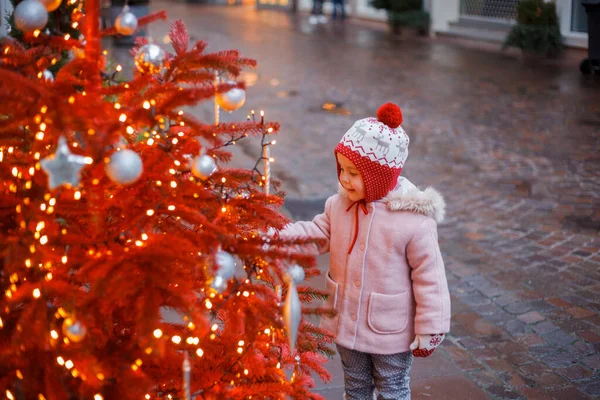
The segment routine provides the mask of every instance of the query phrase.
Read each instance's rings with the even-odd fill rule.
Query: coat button
[[[360,250],[363,251],[365,250],[365,245],[366,244],[362,243],[360,245]]]
[[[355,285],[357,288],[360,287],[360,281],[356,280],[355,283]]]
[[[352,314],[351,316],[351,320],[354,321],[356,321],[357,317],[356,318],[356,314]]]

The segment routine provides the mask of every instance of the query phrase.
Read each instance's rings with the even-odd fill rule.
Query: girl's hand
[[[427,357],[432,354],[437,347],[441,344],[445,337],[445,334],[437,334],[431,335],[425,334],[423,335],[416,335],[416,336],[413,342],[410,346],[410,349],[415,357]]]

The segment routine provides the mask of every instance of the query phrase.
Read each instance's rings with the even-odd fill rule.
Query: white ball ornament
[[[213,158],[207,155],[201,155],[203,156],[198,156],[193,159],[191,165],[191,170],[194,176],[200,179],[205,180],[209,178],[217,169],[216,163]]]
[[[161,72],[165,66],[167,55],[165,51],[159,46],[153,43],[149,43],[141,47],[140,47],[135,56],[135,64],[140,72],[153,74]]]
[[[109,178],[114,182],[121,185],[128,185],[133,183],[139,179],[143,171],[143,164],[140,156],[135,151],[126,149],[114,153],[110,158],[110,162],[106,167],[106,172]]]
[[[232,255],[227,252],[221,250],[216,253],[215,258],[216,263],[219,268],[218,269],[217,274],[226,280],[230,278],[234,275],[235,271],[235,260]]]
[[[237,110],[243,106],[245,102],[245,90],[238,88],[234,88],[224,93],[218,93],[216,96],[216,100],[218,105],[225,110],[229,111],[233,111]],[[227,82],[233,84],[236,82]]]
[[[42,75],[45,81],[50,83],[54,81],[54,77],[51,71],[50,71],[46,69],[42,72]]]
[[[17,5],[14,12],[14,19],[16,27],[23,32],[32,32],[43,29],[46,25],[48,20],[48,14],[46,9],[38,0],[25,0]]]
[[[211,283],[211,287],[218,292],[222,292],[227,286],[227,281],[234,275],[235,271],[235,260],[232,255],[224,251],[220,250],[215,254],[215,261],[218,267],[214,278]]]
[[[131,12],[128,6],[125,6],[122,11],[117,17],[115,21],[115,28],[119,34],[126,36],[130,36],[136,31],[138,24],[138,20],[136,16]]]
[[[50,12],[54,11],[60,7],[62,0],[38,0],[45,8],[48,12]]]
[[[286,274],[286,278],[288,282],[292,282],[296,284],[298,284],[304,280],[305,278],[305,272],[303,268],[298,265],[292,265],[288,270]]]

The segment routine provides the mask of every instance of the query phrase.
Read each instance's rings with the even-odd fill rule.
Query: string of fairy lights
[[[16,146],[0,147],[0,162],[11,162],[13,179],[8,184],[9,193],[29,192],[33,187],[33,178],[37,171],[44,170],[48,176],[48,189],[52,190],[61,187],[72,189],[72,199],[77,202],[86,196],[85,186],[81,187],[79,174],[82,169],[100,162],[106,163],[106,173],[116,184],[131,184],[141,176],[143,167],[138,154],[125,148],[137,138],[137,130],[130,121],[127,111],[123,109],[118,118],[126,134],[122,148],[118,147],[112,156],[99,160],[72,153],[69,146],[78,147],[78,141],[61,136],[54,154],[43,158],[39,148],[33,154],[34,166],[27,165]],[[277,142],[269,137],[275,130],[266,124],[264,111],[260,111],[261,143],[261,154],[252,170],[251,181],[245,188],[226,189],[224,176],[220,182],[209,182],[208,188],[219,192],[222,203],[221,212],[229,212],[226,203],[231,196],[242,197],[252,192],[251,184],[258,185],[268,195],[271,190],[271,165],[274,161],[269,148]],[[59,343],[65,346],[83,341],[88,331],[75,314],[59,307],[55,314],[56,321],[62,321],[61,328],[49,327],[48,340],[57,349],[56,362],[74,377],[85,381],[89,378],[77,368],[76,362],[61,353]],[[167,170],[173,178],[167,181],[155,180],[155,186],[177,190],[180,173],[191,163],[189,180],[206,182],[217,170],[214,155],[202,154],[190,160],[173,158],[173,166]],[[52,269],[57,261],[65,265],[70,261],[66,252],[48,261],[41,260],[37,247],[55,244],[44,221],[34,221],[33,243],[29,245],[30,256],[23,261],[27,271],[37,266],[47,282],[53,279]],[[43,14],[36,3],[42,4],[46,12],[54,11],[61,4],[61,0],[25,0],[15,8],[15,21],[17,28],[30,33],[36,38],[49,33],[42,31]],[[141,142],[147,146],[160,146],[167,151],[178,144],[186,133],[182,130],[171,135],[170,129],[173,125],[185,128],[184,120],[173,120],[159,115],[157,126],[143,132]],[[157,73],[165,68],[165,52],[152,42],[141,48],[135,59],[137,68],[144,73]],[[47,215],[54,214],[58,199],[47,191],[41,201],[26,195],[14,208],[20,217],[19,227],[26,230],[30,223],[23,215],[24,209],[39,201],[39,210]],[[237,87],[222,93],[217,92],[215,98],[215,125],[219,125],[219,108],[231,111],[238,109],[245,103],[245,92]],[[199,336],[166,335],[159,327],[151,333],[156,340],[168,341],[177,347],[187,345],[199,359],[205,355]],[[47,105],[43,105],[33,119],[33,123],[25,127],[39,143],[43,143],[51,124]],[[250,283],[252,271],[256,272],[258,281],[265,265],[254,263],[250,270],[244,265],[249,275],[242,284],[235,278],[231,283],[232,273],[221,276],[224,282],[230,281],[230,290],[237,297],[255,296],[254,291],[242,290],[242,285]],[[149,207],[145,212],[145,217],[174,218],[180,221],[175,205]],[[137,19],[132,19],[127,4],[115,24],[118,32],[122,34],[129,28],[131,35],[137,26]],[[280,350],[277,368],[281,368],[283,349],[275,345],[276,328],[270,325],[257,333],[267,336],[266,347],[275,346]],[[83,3],[78,0],[68,0],[68,4],[73,6],[71,27],[76,30],[83,17]],[[7,300],[18,294],[19,283],[27,279],[14,272],[10,277],[10,286],[4,293]],[[223,301],[223,284],[209,290],[204,303],[207,310],[217,311],[211,301],[218,295]],[[255,344],[239,340],[236,349],[239,356],[229,370],[233,369]],[[150,236],[143,232],[125,241],[125,252],[130,244],[142,248]],[[150,346],[131,362],[131,370],[138,371],[144,363],[143,358],[151,355],[154,349]],[[189,362],[186,352],[183,368],[187,383],[185,390],[185,399],[197,396],[189,392]],[[88,256],[98,258],[112,256],[111,250],[99,250],[89,249]],[[231,139],[215,149],[235,144],[249,135],[232,133]],[[142,101],[141,107],[154,115],[156,103],[152,98]],[[45,300],[42,286],[31,289],[32,301]],[[214,340],[220,335],[219,324],[213,323],[207,340]],[[118,166],[133,160],[139,160],[137,169],[125,171]],[[51,83],[54,78],[48,70],[38,71],[37,77]],[[250,369],[241,365],[242,370],[236,376],[239,380],[250,374]],[[79,96],[87,96],[83,90],[78,96],[70,96],[67,100],[69,104],[76,105]],[[106,80],[111,80],[123,69],[119,64],[112,75],[103,75]],[[86,56],[78,46],[72,50],[77,58]],[[248,116],[248,121],[258,122],[254,109]],[[192,333],[196,327],[192,321],[188,321],[186,327]],[[281,286],[277,286],[278,305],[281,305]],[[97,372],[95,378],[102,381],[106,378],[102,372]],[[293,277],[288,291],[296,294]],[[12,400],[16,396],[7,388],[6,397]],[[24,377],[20,370],[15,370],[16,377],[22,381]],[[67,227],[59,229],[59,235],[68,235]],[[94,178],[91,182],[92,187],[100,184],[100,179]],[[91,136],[96,134],[95,128],[89,128],[86,133]],[[93,400],[103,400],[102,393],[96,393]],[[112,107],[121,111],[122,105],[116,101]],[[64,33],[64,41],[72,40],[71,34]],[[49,65],[55,65],[59,60],[53,56]],[[215,85],[222,83],[222,79],[217,75]],[[180,109],[176,114],[183,119],[184,112]],[[11,49],[8,45],[3,51],[7,55]],[[224,269],[221,264],[215,280]],[[43,149],[50,150],[52,145],[46,144]],[[0,316],[0,330],[5,326]],[[129,84],[125,83],[122,88],[129,89]],[[38,399],[46,399],[40,392]],[[168,398],[172,398],[172,393],[165,393]],[[145,398],[150,399],[151,395],[146,393]],[[258,169],[262,162],[263,172]],[[231,379],[230,384],[234,386],[235,380]],[[86,38],[80,37],[83,45]],[[119,163],[119,157],[126,160]]]
[[[63,319],[63,341],[65,345],[83,340],[86,333],[85,328],[71,317],[64,309],[59,308],[56,314],[57,319]],[[74,378],[86,379],[85,375],[81,374],[72,360],[57,355],[56,359],[58,364],[68,370]],[[271,157],[264,156],[259,159],[253,171],[260,174],[260,178],[256,180],[256,184],[268,187],[269,179],[269,174],[261,174],[257,167],[259,161],[263,161],[266,166],[275,160]],[[30,179],[36,170],[40,170],[43,160],[41,160],[25,174],[15,166],[12,171],[12,175],[18,179]],[[40,210],[52,215],[57,201],[50,193],[46,193],[44,197],[45,202],[41,203]],[[45,222],[41,221],[36,224],[34,238],[42,245],[46,245],[49,241],[48,236],[42,233],[46,227]],[[11,287],[5,292],[6,298],[11,298],[18,289],[17,284],[20,276],[14,272],[11,276]],[[264,132],[261,142],[263,149],[276,143],[266,139],[273,129],[268,127]],[[185,343],[190,346],[199,344],[201,338],[190,336],[185,339]],[[135,245],[141,247],[148,238],[148,234],[144,233],[135,241]],[[179,345],[184,342],[182,337],[174,334],[169,340],[175,345]],[[52,342],[56,343],[59,338],[59,332],[55,329],[51,329],[49,333]],[[143,362],[141,358],[137,358],[131,365],[132,370],[136,371],[142,366]],[[218,325],[213,323],[209,340],[214,340],[218,333]],[[159,328],[152,333],[156,339],[167,339]],[[42,295],[39,287],[32,290],[32,298],[39,299]],[[41,269],[52,270],[52,262],[47,262],[38,265]],[[239,341],[237,351],[240,355],[244,354],[244,341]],[[31,258],[27,258],[23,262],[28,269],[34,266]],[[238,291],[237,296],[247,297],[255,293],[244,291]],[[82,197],[82,191],[74,190],[74,199],[79,201]],[[197,347],[194,353],[199,357],[204,356],[204,351],[201,347]],[[264,329],[263,333],[267,335],[272,334],[274,339],[274,327]],[[101,252],[90,250],[89,256],[102,256]],[[0,162],[6,162],[3,148],[0,152]],[[155,209],[148,209],[145,214],[152,217],[155,213]],[[11,183],[11,192],[17,193],[17,184]],[[63,255],[60,260],[65,265],[68,261],[68,255]],[[172,189],[177,187],[177,180],[172,180],[169,185]],[[52,272],[47,272],[44,279],[48,281],[52,279]],[[205,305],[208,310],[212,309],[212,304],[208,298]],[[104,380],[104,375],[99,371],[95,377],[100,380]],[[6,150],[9,155],[15,152],[15,147],[10,147]],[[26,180],[25,189],[31,189],[31,180]],[[33,255],[36,251],[36,245],[31,244],[30,251]],[[16,205],[17,214],[22,212],[22,205]],[[29,205],[30,199],[26,197],[23,201],[24,206]],[[193,322],[189,322],[187,328],[191,330],[195,328]],[[46,127],[40,121],[40,132],[44,132]],[[175,205],[170,205],[166,208],[170,211],[175,211]],[[145,352],[148,356],[152,353],[152,348],[148,347]],[[27,221],[21,220],[21,227],[27,226]],[[85,157],[85,164],[91,164],[89,157]],[[94,399],[102,399],[102,394],[96,394]],[[67,235],[67,229],[63,228],[60,234]],[[175,166],[181,166],[180,161],[174,160]],[[37,152],[33,158],[40,160],[40,156]],[[36,135],[36,140],[42,140],[42,135]],[[210,298],[214,298],[216,293],[210,292]],[[249,371],[246,367],[243,375],[248,375]],[[264,112],[260,111],[261,119],[264,119]],[[12,394],[7,390],[7,397],[11,398]],[[17,376],[22,376],[21,372],[16,370]],[[171,168],[170,173],[175,175],[175,170]],[[160,179],[155,185],[162,186]],[[0,318],[0,329],[4,325]],[[236,140],[232,140],[230,145],[235,144]],[[153,140],[150,136],[146,142]],[[105,254],[110,256],[110,250]],[[45,397],[40,393],[40,399]],[[154,138],[159,138],[157,133]],[[122,118],[124,123],[126,118]],[[180,137],[183,132],[179,132]]]

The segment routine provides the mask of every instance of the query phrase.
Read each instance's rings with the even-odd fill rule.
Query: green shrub
[[[409,27],[418,29],[421,32],[425,32],[428,30],[430,22],[430,17],[428,13],[423,10],[423,4],[422,0],[371,0],[371,6],[377,9],[382,9],[387,11],[388,21],[392,28]]]
[[[543,55],[555,55],[561,52],[563,48],[563,38],[560,31],[557,13],[555,3],[546,3],[542,0],[521,0],[517,6],[517,23],[510,31],[504,43],[504,48],[509,47],[516,47],[525,51],[537,53]]]

